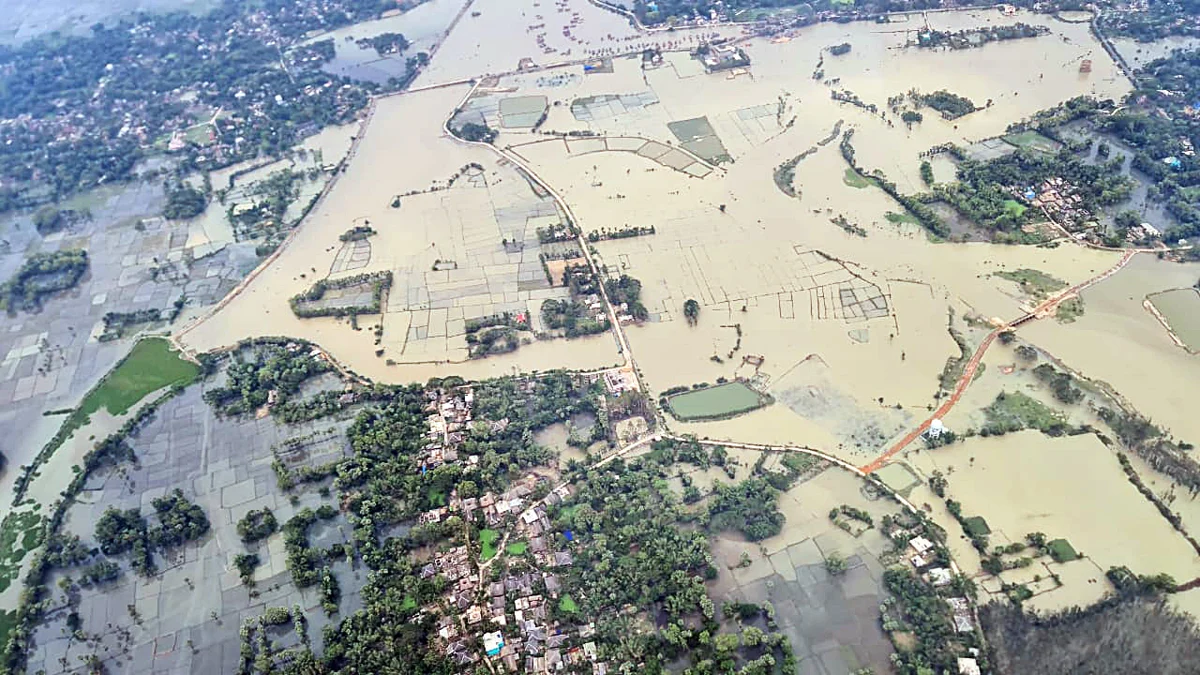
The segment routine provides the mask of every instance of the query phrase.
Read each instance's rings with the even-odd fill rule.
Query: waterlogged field
[[[1174,334],[1192,351],[1200,351],[1200,290],[1193,288],[1173,290],[1151,295],[1148,299],[1163,317]]]
[[[746,40],[753,78],[730,73],[708,75],[686,52],[666,52],[662,66],[643,66],[640,53],[588,71],[578,64],[497,78],[478,88],[466,107],[503,132],[495,143],[506,157],[447,138],[441,125],[472,90],[464,85],[381,99],[343,176],[276,258],[219,311],[181,332],[182,343],[197,351],[224,345],[246,335],[293,334],[314,340],[355,371],[386,381],[406,381],[453,373],[472,377],[556,367],[601,368],[624,360],[610,337],[529,342],[511,354],[469,360],[462,322],[501,311],[538,313],[543,300],[563,295],[541,275],[535,230],[564,215],[551,196],[533,189],[517,168],[522,164],[547,180],[584,232],[653,225],[655,234],[594,242],[598,265],[639,279],[651,320],[626,331],[643,380],[654,393],[679,382],[753,376],[773,396],[791,401],[726,421],[696,423],[713,436],[776,443],[803,437],[855,460],[872,457],[903,427],[906,410],[932,405],[937,375],[958,350],[946,331],[947,312],[1018,317],[1024,298],[995,272],[1037,269],[1070,285],[1110,267],[1116,256],[1073,246],[1046,248],[934,243],[874,184],[848,184],[836,134],[852,128],[859,164],[881,169],[906,192],[921,191],[918,154],[942,142],[966,143],[1003,134],[1011,122],[1079,94],[1119,97],[1128,87],[1083,24],[1067,24],[1043,15],[1002,16],[992,10],[929,14],[930,25],[945,30],[1023,21],[1050,26],[1052,35],[951,52],[906,49],[903,32],[867,23],[816,25],[776,41]],[[583,3],[506,13],[513,21],[568,21],[573,11],[583,17],[554,55],[532,55],[522,39],[499,46],[478,31],[497,17],[487,2],[457,23],[417,85],[512,69],[517,58],[575,58],[595,49],[628,49],[629,27],[608,26],[612,16]],[[359,329],[338,318],[297,320],[286,308],[286,299],[334,271],[342,231],[368,221],[374,228],[370,261],[355,273],[391,270],[396,280],[381,317],[359,317]],[[831,89],[849,91],[884,110],[887,98],[911,90],[949,89],[988,107],[950,122],[930,110],[912,129],[829,97]],[[504,125],[499,111],[535,97],[547,103],[544,130],[591,134],[561,142]],[[771,177],[776,165],[807,152],[795,168],[796,197],[785,194]],[[846,423],[884,406],[892,410],[857,434]],[[796,369],[815,362],[828,371],[819,384],[795,377]],[[696,326],[683,321],[682,306],[690,298],[703,307]],[[1089,75],[1061,66],[1090,54],[1096,61]],[[678,147],[678,130],[704,132],[686,142],[709,161]],[[450,178],[472,162],[483,169],[445,189]],[[851,53],[830,57],[825,47],[850,42]],[[823,80],[810,72],[823,57]],[[1037,145],[1043,138],[1021,136],[1018,141]],[[674,37],[686,48],[689,32]]]
[[[1089,378],[1104,381],[1128,400],[1143,414],[1182,440],[1196,443],[1200,436],[1200,419],[1195,414],[1195,395],[1187,383],[1200,382],[1200,359],[1177,346],[1159,322],[1143,305],[1147,296],[1173,289],[1190,287],[1200,275],[1200,264],[1165,263],[1150,255],[1139,255],[1121,272],[1081,293],[1087,312],[1068,325],[1053,321],[1036,321],[1021,329],[1021,336],[1056,355]]]
[[[675,395],[668,398],[668,405],[672,413],[681,420],[692,420],[710,418],[719,418],[737,415],[763,406],[761,395],[741,381],[728,383]]]
[[[991,547],[1024,541],[1027,533],[1042,532],[1049,540],[1066,539],[1081,559],[1058,563],[1048,557],[1036,559],[1031,567],[1003,572],[1002,581],[1029,584],[1037,592],[1032,605],[1045,610],[1094,602],[1110,588],[1103,574],[1111,566],[1127,566],[1138,574],[1167,573],[1182,581],[1200,576],[1200,556],[1127,479],[1115,455],[1093,433],[1055,439],[1031,430],[988,438],[976,438],[910,456],[911,464],[926,476],[940,470],[947,480],[946,497],[960,503],[964,517],[983,516],[990,528]],[[950,543],[956,560],[989,593],[1000,593],[1000,580],[979,571],[978,556],[962,534],[963,529],[925,485],[914,489],[909,498],[915,503],[933,503],[932,516],[951,534]],[[1034,575],[1049,583],[1053,573],[1062,577],[1062,587],[1033,581]]]

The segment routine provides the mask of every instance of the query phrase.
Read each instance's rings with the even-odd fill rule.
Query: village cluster
[[[586,660],[601,675],[609,670],[606,663],[598,662],[593,626],[566,624],[553,619],[549,605],[563,602],[561,574],[575,562],[569,547],[575,538],[570,530],[555,530],[545,508],[568,499],[571,493],[567,484],[547,491],[544,498],[537,498],[548,479],[532,475],[518,481],[502,494],[487,492],[478,497],[462,497],[454,492],[445,505],[419,515],[420,525],[439,524],[454,515],[469,523],[481,519],[493,533],[506,532],[522,544],[518,556],[498,542],[488,558],[472,556],[469,546],[455,546],[436,551],[421,569],[420,576],[426,580],[440,575],[448,582],[442,603],[423,608],[420,613],[440,616],[438,633],[446,654],[462,667],[479,661],[481,651],[496,669],[508,672],[553,673]],[[459,460],[475,466],[480,458],[472,454],[462,459],[459,454],[466,426],[472,423],[473,390],[465,388],[428,392],[428,440],[420,460],[423,472]],[[494,433],[505,430],[510,422],[506,419],[486,422]],[[496,562],[507,562],[507,572],[490,572]]]
[[[953,583],[955,573],[950,568],[937,564],[935,553],[935,544],[923,535],[913,536],[912,532],[902,527],[896,527],[887,533],[893,540],[909,538],[904,552],[905,557],[919,575],[936,589],[945,589]],[[950,608],[954,630],[961,634],[969,634],[975,631],[974,615],[971,603],[967,597],[943,597]],[[979,675],[981,671],[977,659],[972,656],[958,658],[959,675]]]

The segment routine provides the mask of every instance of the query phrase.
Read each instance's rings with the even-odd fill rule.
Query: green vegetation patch
[[[1003,271],[994,273],[993,276],[1015,282],[1020,285],[1023,291],[1034,297],[1044,297],[1049,294],[1067,288],[1067,283],[1040,270],[1024,268],[1013,271]]]
[[[920,220],[908,213],[887,212],[884,217],[890,222],[894,224],[904,224],[921,225]]]
[[[528,548],[528,544],[525,542],[514,542],[507,545],[505,549],[507,554],[514,556],[519,556],[524,554]]]
[[[845,185],[857,189],[864,189],[875,185],[873,180],[864,176],[854,169],[849,167],[844,171],[843,181]]]
[[[715,386],[686,392],[668,397],[667,404],[669,411],[678,419],[682,421],[710,419],[719,419],[739,415],[764,406],[767,402],[762,395],[742,382],[732,382]]]
[[[27,553],[40,544],[41,532],[41,516],[33,510],[20,512],[10,512],[0,523],[0,592],[6,590],[16,578],[19,572],[21,561]]]
[[[1001,392],[993,402],[983,410],[988,421],[981,431],[981,435],[999,435],[1027,428],[1037,429],[1050,436],[1059,436],[1068,432],[1069,428],[1063,414],[1021,392]]]
[[[172,349],[168,340],[161,338],[147,338],[138,342],[130,353],[84,400],[78,411],[84,415],[89,415],[103,407],[111,415],[122,415],[146,395],[167,386],[186,386],[200,374],[199,366],[183,358],[179,352]]]
[[[964,528],[968,535],[972,537],[985,536],[991,533],[990,527],[982,516],[970,516],[963,519],[962,523]]]
[[[1028,207],[1014,199],[1008,199],[1003,201],[1003,208],[1015,217],[1021,217],[1028,209]]]
[[[559,605],[559,609],[568,613],[575,613],[580,609],[574,599],[569,595],[564,595],[560,600]]]
[[[1061,302],[1056,309],[1055,317],[1059,322],[1066,323],[1071,323],[1084,314],[1085,308],[1083,300],[1078,297],[1072,297]]]
[[[1045,152],[1056,152],[1061,146],[1060,144],[1034,130],[1028,130],[1017,133],[1007,134],[1001,138],[1008,143],[1017,147],[1026,147],[1031,148]]]
[[[500,532],[490,529],[485,529],[480,531],[479,537],[481,545],[481,560],[489,560],[497,554],[498,548],[496,544],[500,537]]]
[[[1066,539],[1059,538],[1048,542],[1047,547],[1053,560],[1060,563],[1067,562],[1078,559],[1079,555]]]

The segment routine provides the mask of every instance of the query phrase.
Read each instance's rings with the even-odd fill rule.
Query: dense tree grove
[[[1073,608],[1053,614],[1034,614],[1007,603],[991,603],[981,608],[980,616],[998,672],[1034,675],[1092,672],[1095,667],[1110,675],[1183,675],[1195,672],[1196,661],[1200,656],[1200,633],[1193,618],[1173,608],[1164,597],[1152,592],[1136,592],[1113,596],[1089,608]]]
[[[641,282],[634,278],[627,275],[622,275],[618,278],[606,280],[604,286],[610,301],[619,308],[631,315],[635,320],[642,321],[649,318],[649,313],[640,300]]]
[[[955,629],[947,612],[946,598],[940,597],[932,586],[918,577],[912,570],[906,567],[893,567],[884,571],[884,586],[895,598],[900,608],[899,617],[916,636],[914,648],[894,662],[898,672],[904,675],[925,675],[929,673],[956,672],[960,647],[955,640]]]
[[[204,399],[222,415],[237,415],[252,411],[267,403],[272,390],[276,392],[277,400],[281,403],[298,391],[301,383],[316,375],[331,370],[329,362],[312,354],[307,344],[282,340],[272,343],[263,343],[252,348],[238,351],[231,357],[233,361],[226,369],[225,386],[208,388],[204,394]]]
[[[953,120],[975,111],[977,107],[970,99],[945,90],[939,90],[928,94],[918,94],[913,97],[919,104],[935,109],[946,119]]]
[[[571,338],[606,332],[611,326],[610,322],[606,316],[598,320],[589,310],[588,306],[579,300],[562,300],[548,299],[542,303],[541,309],[546,327],[555,330],[563,330],[566,337]]]
[[[189,219],[200,215],[206,208],[208,199],[202,191],[186,183],[176,182],[168,185],[166,191],[167,201],[163,211],[163,216],[168,219],[176,220]]]
[[[1200,27],[1195,18],[1200,15],[1200,3],[1195,0],[1156,0],[1142,5],[1132,4],[1124,11],[1105,11],[1101,18],[1100,24],[1105,34],[1134,37],[1141,42],[1147,42],[1174,35],[1187,36],[1200,36]]]
[[[492,143],[499,132],[484,124],[480,124],[472,122],[468,122],[459,127],[452,127],[452,130],[456,136],[470,142],[477,142]]]
[[[361,47],[369,47],[375,50],[380,57],[396,54],[400,54],[408,48],[410,44],[403,34],[392,32],[386,32],[367,38],[363,38],[356,41],[356,44]]]
[[[709,508],[709,526],[715,530],[733,529],[741,533],[750,541],[759,541],[780,533],[785,518],[777,509],[778,492],[763,478],[750,478],[733,485],[718,485],[714,501]]]
[[[278,522],[271,509],[265,508],[257,510],[250,510],[237,524],[237,532],[244,542],[251,543],[264,539],[274,533],[278,527]]]
[[[161,526],[149,532],[150,541],[159,547],[168,548],[198,539],[209,531],[210,523],[203,510],[197,505],[186,500],[181,490],[177,489],[165,496],[153,499],[152,503]]]
[[[690,325],[694,326],[697,323],[700,311],[700,304],[694,299],[689,299],[685,301],[683,308],[684,315]]]
[[[1149,63],[1138,72],[1138,88],[1129,97],[1129,101],[1140,102],[1110,116],[1097,118],[1098,127],[1131,145],[1135,151],[1132,166],[1155,180],[1150,196],[1161,200],[1178,223],[1177,227],[1167,233],[1166,238],[1172,240],[1179,237],[1200,235],[1200,190],[1200,161],[1188,150],[1200,142],[1200,120],[1193,115],[1192,105],[1200,98],[1200,51],[1182,51]],[[1155,107],[1166,111],[1167,115],[1157,114]]]
[[[62,250],[51,253],[39,253],[27,258],[11,279],[0,286],[0,310],[16,311],[21,310],[31,311],[39,307],[44,297],[74,287],[86,272],[89,264],[88,256],[86,250]]]
[[[1015,210],[1009,207],[1014,195],[1005,188],[1035,186],[1049,178],[1059,177],[1069,182],[1083,198],[1085,208],[1092,209],[1119,203],[1129,197],[1132,185],[1128,178],[1121,174],[1119,162],[1099,165],[1086,164],[1065,148],[1057,154],[1047,154],[1036,150],[1023,148],[1004,157],[982,162],[968,160],[959,164],[957,183],[936,185],[934,192],[966,217],[994,231],[1015,232],[1034,215],[1031,210]]]

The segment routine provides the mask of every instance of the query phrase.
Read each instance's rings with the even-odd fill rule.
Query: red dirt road
[[[1001,332],[1046,315],[1060,304],[1063,300],[1076,295],[1082,290],[1111,276],[1120,270],[1137,254],[1138,250],[1127,250],[1116,265],[1097,276],[1075,285],[1051,297],[1026,314],[990,332],[981,343],[972,356],[950,397],[943,402],[932,415],[871,462],[861,467],[860,470],[869,474],[879,469],[927,430],[935,419],[941,419],[952,409],[972,382],[984,354]]]

